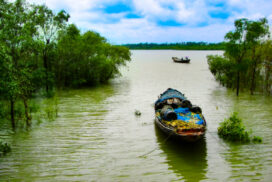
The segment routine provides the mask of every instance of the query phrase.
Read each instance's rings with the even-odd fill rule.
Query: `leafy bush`
[[[262,138],[258,136],[254,136],[252,140],[254,143],[262,143]]]
[[[5,155],[7,153],[11,151],[11,147],[6,143],[4,143],[0,141],[0,156]]]
[[[93,86],[98,84],[107,82],[109,79],[119,75],[119,66],[125,66],[130,59],[131,54],[128,48],[120,46],[112,45],[107,43],[106,39],[95,32],[89,31],[82,33],[80,31],[74,24],[72,24],[62,31],[61,35],[58,40],[56,52],[58,57],[53,65],[54,69],[54,75],[56,75],[56,82],[58,87],[75,87],[75,88],[87,86]]]
[[[55,97],[47,99],[44,100],[43,105],[44,105],[42,113],[43,111],[45,114],[45,118],[49,120],[50,121],[54,121],[58,114],[58,99],[55,95]]]
[[[9,109],[6,103],[2,101],[0,101],[0,116],[1,118],[5,118],[7,115],[9,111]]]
[[[229,88],[233,87],[235,82],[235,78],[233,76],[235,73],[235,68],[233,62],[229,61],[229,60],[222,56],[214,55],[208,55],[207,57],[209,68],[212,74],[215,76],[216,80],[220,82],[220,84]]]
[[[262,138],[257,136],[254,136],[253,139],[251,139],[250,134],[250,132],[246,131],[245,127],[243,124],[242,119],[238,117],[238,113],[234,112],[229,118],[224,120],[224,122],[220,123],[220,125],[218,128],[218,135],[222,138],[231,141],[249,142],[251,141],[260,143],[262,142]]]

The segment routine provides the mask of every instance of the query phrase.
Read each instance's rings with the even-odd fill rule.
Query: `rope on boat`
[[[152,150],[142,155],[138,156],[139,157],[145,157],[158,149],[159,149],[159,145],[158,147],[156,147]],[[170,137],[173,133],[170,133],[164,140],[162,143],[165,144],[165,143]]]

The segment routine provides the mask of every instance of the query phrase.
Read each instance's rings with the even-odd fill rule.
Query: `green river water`
[[[12,133],[6,133],[0,134],[12,145],[12,152],[0,159],[0,181],[138,181],[247,181],[272,181],[272,98],[260,95],[251,96],[247,93],[243,93],[237,98],[234,91],[227,90],[219,85],[209,71],[205,55],[212,54],[223,54],[219,51],[176,51],[170,50],[142,51],[132,51],[132,60],[127,67],[122,69],[122,77],[112,80],[110,84],[89,89],[63,91],[59,93],[59,116],[55,121],[45,122],[29,131]],[[170,87],[180,90],[192,103],[200,106],[207,121],[207,132],[203,141],[190,145],[180,144],[170,140],[165,141],[165,137],[154,125],[154,110],[153,105],[159,94]],[[224,141],[217,136],[217,128],[220,122],[229,116],[233,111],[237,111],[243,119],[247,129],[252,130],[252,134],[263,137],[263,144],[235,144]],[[190,64],[183,64],[175,63],[171,60],[171,56],[188,56],[192,59]],[[135,116],[135,110],[141,111],[141,116]]]

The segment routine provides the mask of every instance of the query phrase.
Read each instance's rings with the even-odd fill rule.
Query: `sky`
[[[27,0],[27,2],[38,4],[44,4],[56,12],[63,10],[69,13],[71,17],[69,22],[76,24],[78,28],[84,32],[88,30],[96,31],[102,36],[106,38],[110,43],[115,44],[138,43],[142,42],[155,43],[170,43],[194,41],[197,42],[220,42],[224,40],[224,35],[228,32],[234,29],[234,20],[241,18],[247,18],[251,20],[257,20],[266,16],[271,26],[272,20],[272,0],[230,0],[226,1],[220,0]]]

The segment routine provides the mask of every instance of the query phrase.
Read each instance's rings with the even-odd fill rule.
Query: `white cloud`
[[[178,22],[188,22],[188,19],[191,18],[192,18],[193,14],[194,16],[196,12],[192,10],[190,10],[186,8],[184,3],[180,2],[178,4],[177,2],[177,7],[178,11],[177,14],[176,19],[180,21]]]
[[[189,25],[194,25],[194,26],[200,23],[207,22],[211,21],[208,15],[208,9],[207,5],[204,0],[196,0],[194,1],[190,1],[190,3],[186,3],[178,2],[177,5],[178,9],[178,13],[176,17],[178,20]]]
[[[203,0],[199,0],[188,2],[183,0],[179,1],[171,0],[165,1],[167,0],[133,0],[136,11],[140,13],[142,15],[151,20],[160,20],[164,21],[169,20],[174,20],[181,23],[194,24],[205,20],[207,12],[207,8]],[[168,7],[170,6],[171,8]]]
[[[268,20],[271,21],[272,21],[272,15],[271,13],[268,17]]]
[[[59,1],[53,0],[27,0],[28,2],[38,4],[45,4],[50,8],[54,10],[63,9],[63,8],[72,11],[84,11],[92,8],[97,6],[101,1],[97,0],[80,0],[76,1],[72,0],[57,0]]]
[[[99,32],[110,40],[110,42],[115,44],[126,43],[154,42],[158,43],[167,42],[197,41],[218,42],[223,41],[226,31],[230,31],[233,25],[224,25],[216,24],[204,27],[195,28],[191,27],[160,27],[154,23],[150,23],[147,19],[132,19],[128,20],[123,18],[120,23],[114,24],[100,24],[94,25],[89,23],[85,25],[89,28]]]
[[[170,18],[172,18],[172,11],[162,6],[162,5],[159,1],[153,0],[134,0],[133,3],[135,10],[137,13],[151,20],[157,19],[164,20],[164,21]]]
[[[56,11],[63,9],[67,11],[71,16],[70,22],[74,23],[80,28],[84,30],[92,29],[96,31],[113,43],[154,42],[170,42],[193,41],[202,41],[215,42],[222,41],[226,32],[234,28],[233,23],[235,19],[241,18],[258,19],[266,16],[272,22],[272,12],[271,14],[272,1],[266,0],[233,0],[222,2],[223,1],[193,0],[131,0],[80,0],[76,1],[72,0],[26,0],[31,3],[45,4],[50,8]],[[126,13],[107,14],[101,10],[109,5],[113,5],[118,2],[133,6],[131,14],[138,14],[141,18],[130,19],[125,18]],[[223,10],[230,14],[226,19],[214,18],[209,15],[209,12]],[[179,27],[163,26],[157,25],[161,21],[174,21],[184,24]],[[213,6],[208,2],[217,3],[221,3],[225,5],[224,7]]]

